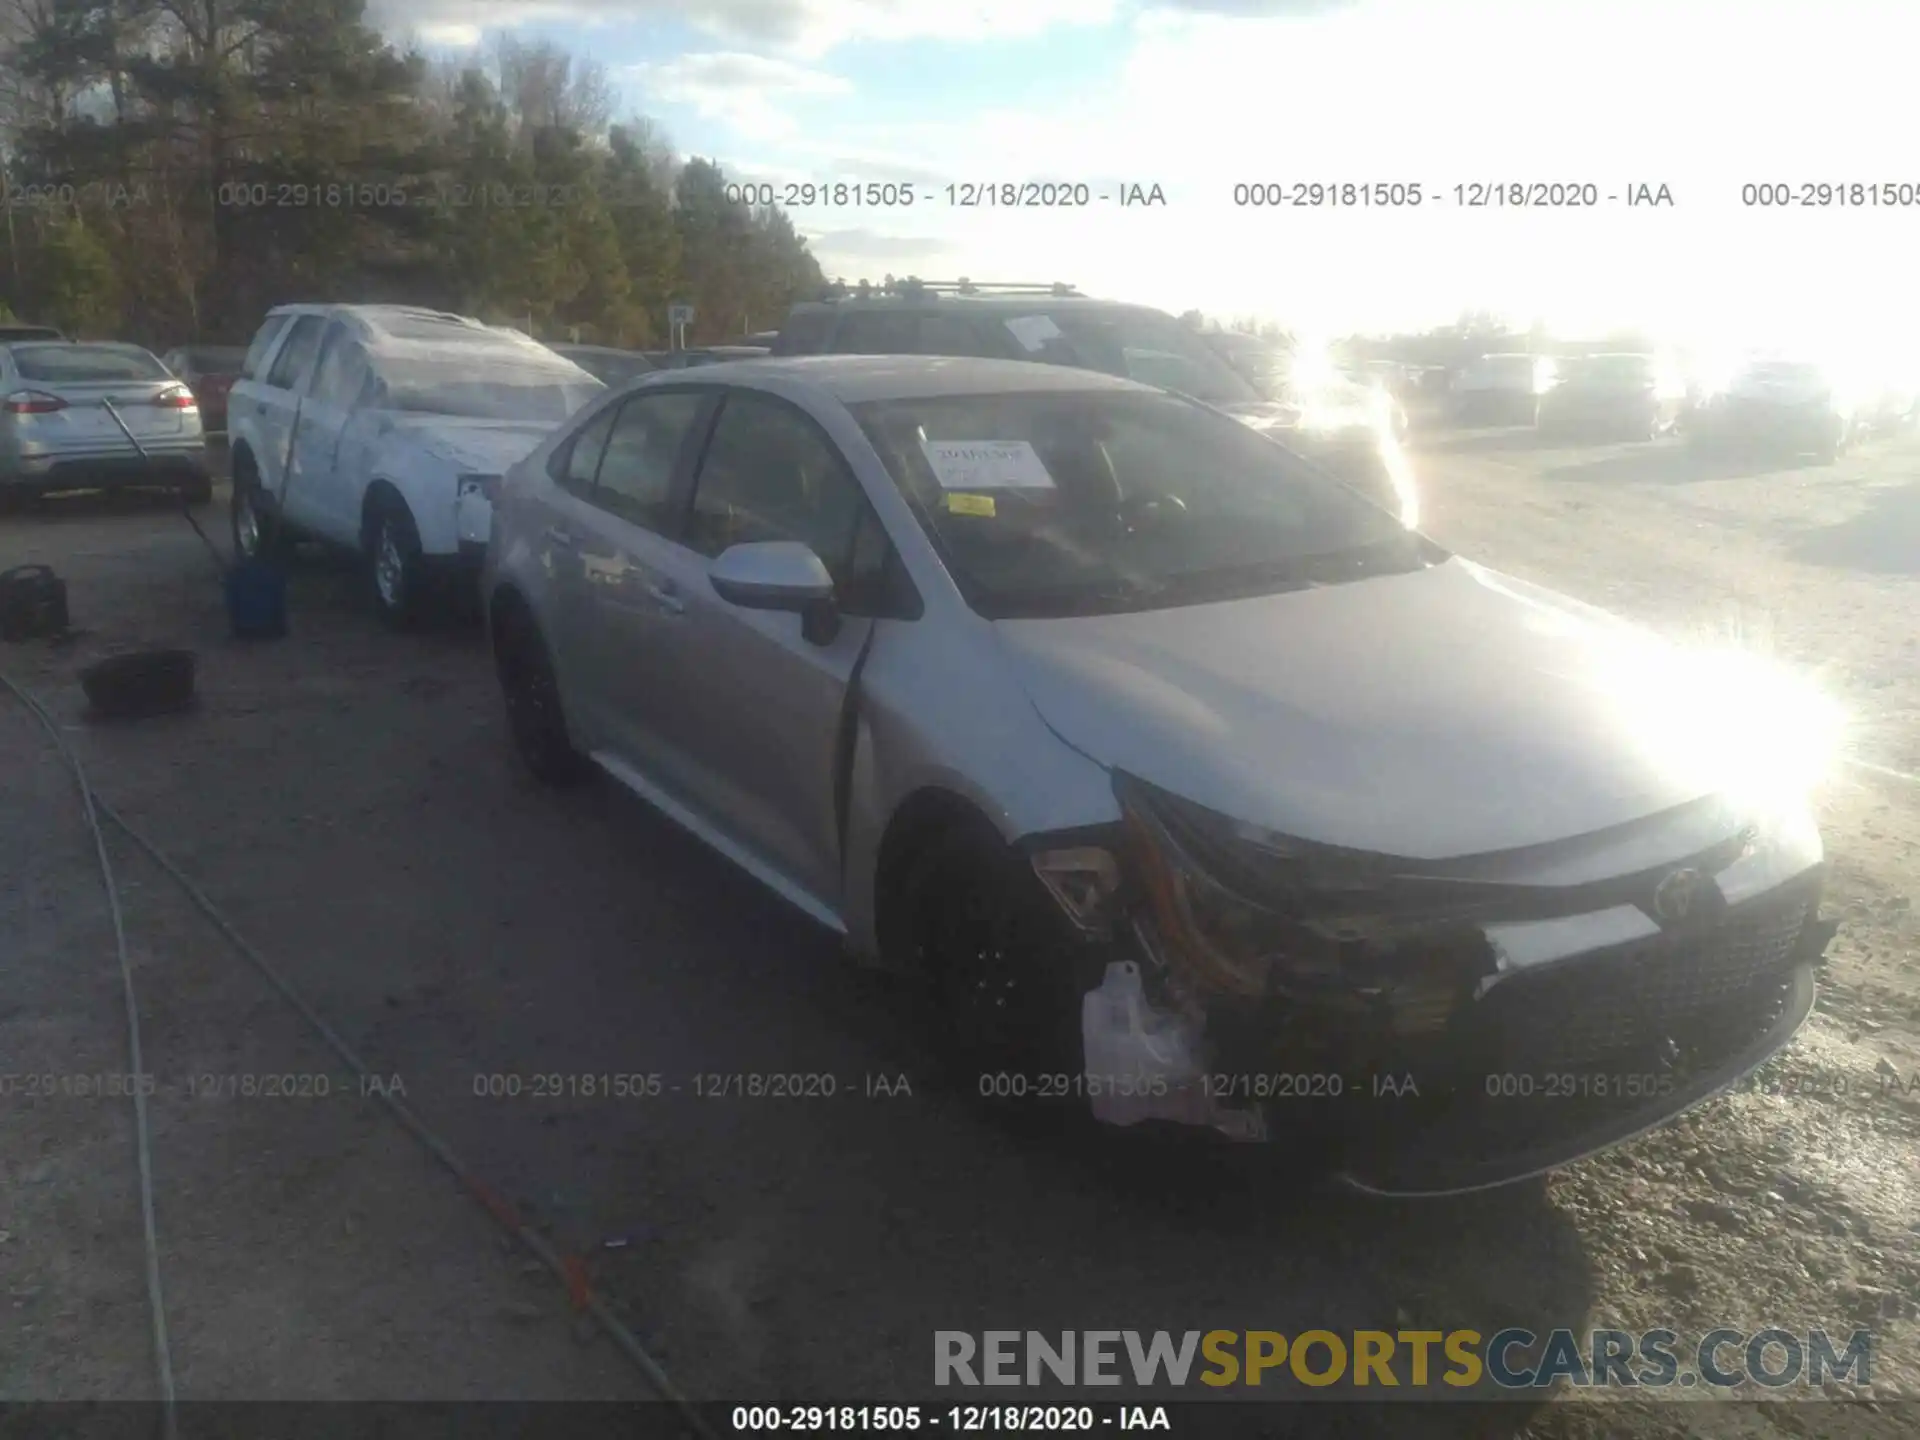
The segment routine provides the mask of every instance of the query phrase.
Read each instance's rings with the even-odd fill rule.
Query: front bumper
[[[1148,1006],[1141,1025],[1155,1043],[1135,1047],[1159,1066],[1154,1100],[1125,1095],[1094,1104],[1095,1117],[1121,1124],[1155,1119],[1200,1126],[1231,1138],[1275,1140],[1296,1146],[1356,1190],[1391,1196],[1447,1195],[1504,1185],[1569,1164],[1656,1128],[1736,1083],[1786,1045],[1813,1007],[1815,969],[1836,927],[1818,917],[1822,869],[1818,865],[1763,889],[1730,886],[1724,910],[1690,928],[1664,931],[1631,907],[1516,926],[1487,926],[1477,944],[1499,951],[1494,935],[1508,931],[1506,953],[1469,988],[1443,981],[1457,966],[1435,965],[1403,988],[1327,992],[1312,999],[1213,999],[1181,1029]],[[1126,1053],[1095,1028],[1092,1004],[1086,1018],[1090,1084],[1113,1089],[1093,1058]],[[1157,965],[1150,955],[1138,968],[1151,976]]]

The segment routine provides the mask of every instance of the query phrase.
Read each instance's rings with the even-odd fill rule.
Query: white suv
[[[604,386],[582,368],[518,332],[443,312],[400,306],[294,304],[274,308],[255,337],[227,402],[233,485],[233,537],[237,554],[254,558],[297,538],[308,537],[356,550],[370,561],[375,607],[390,624],[406,625],[419,617],[438,571],[476,571],[490,533],[492,491],[502,473]]]

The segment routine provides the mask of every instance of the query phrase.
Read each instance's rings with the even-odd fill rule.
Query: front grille
[[[1671,932],[1609,951],[1505,978],[1463,1017],[1467,1049],[1494,1071],[1536,1068],[1567,1070],[1610,1055],[1647,1051],[1709,1023],[1718,1013],[1751,1011],[1750,999],[1777,985],[1789,966],[1797,940],[1816,900],[1802,887],[1768,896],[1727,914],[1716,927],[1703,933]]]

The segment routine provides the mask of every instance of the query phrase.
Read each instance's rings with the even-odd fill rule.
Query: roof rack
[[[912,276],[900,278],[889,276],[878,285],[864,279],[852,287],[839,280],[822,288],[821,300],[865,299],[877,296],[1007,296],[1036,295],[1057,298],[1080,297],[1082,293],[1077,287],[1061,282],[1036,283],[1028,282],[974,282],[965,277],[952,281],[926,281]]]

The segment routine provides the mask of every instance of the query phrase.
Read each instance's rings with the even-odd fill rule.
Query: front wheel
[[[291,550],[291,541],[250,467],[242,467],[234,473],[230,503],[230,515],[233,546],[235,557],[246,560],[281,560]]]
[[[993,1109],[1030,1115],[1085,1112],[1078,1081],[1084,1067],[1080,1009],[1084,986],[1077,983],[1075,946],[1040,885],[1020,856],[983,825],[960,828],[932,846],[915,869],[912,936],[918,967],[929,980],[935,1033],[947,1082]]]
[[[396,630],[414,629],[425,616],[427,583],[417,526],[402,502],[394,501],[383,507],[371,522],[368,546],[372,593],[376,612],[383,623]]]

